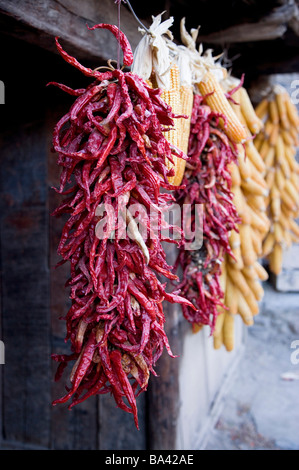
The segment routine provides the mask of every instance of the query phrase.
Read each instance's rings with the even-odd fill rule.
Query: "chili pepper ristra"
[[[76,98],[68,112],[58,121],[53,133],[53,149],[58,155],[57,163],[61,167],[60,186],[56,190],[65,198],[52,214],[56,217],[67,214],[68,218],[64,226],[58,247],[61,263],[70,262],[70,276],[66,286],[70,289],[71,306],[66,315],[66,341],[70,342],[71,351],[69,355],[52,354],[53,359],[58,362],[57,381],[69,363],[74,362],[70,378],[70,386],[64,396],[54,401],[54,405],[71,401],[70,408],[95,394],[111,393],[118,407],[132,414],[138,428],[136,397],[147,388],[149,377],[164,349],[173,356],[164,328],[163,301],[185,304],[192,308],[192,303],[176,293],[167,292],[157,275],[162,275],[171,280],[177,279],[167,261],[161,242],[170,240],[161,234],[161,230],[152,230],[152,224],[167,226],[163,214],[174,199],[168,178],[174,171],[167,168],[167,160],[173,161],[173,155],[187,159],[186,155],[171,145],[166,139],[163,131],[173,125],[176,116],[161,98],[161,91],[148,86],[146,82],[134,73],[111,68],[105,71],[91,70],[66,53],[56,37],[58,51],[67,62],[92,79],[92,83],[84,89],[74,90],[62,84],[52,83]],[[123,51],[124,65],[130,66],[134,57],[125,35],[115,26],[101,23],[89,29],[104,28],[110,30],[120,42]],[[145,215],[143,222],[148,237],[142,237],[134,217],[133,208],[144,207]],[[162,193],[162,187],[170,191]],[[171,230],[181,229],[171,226]]]
[[[235,257],[229,244],[229,235],[232,229],[236,229],[240,220],[233,202],[232,183],[229,165],[236,165],[236,155],[227,137],[219,125],[219,119],[223,119],[223,115],[212,111],[210,107],[205,103],[205,97],[195,93],[191,118],[188,154],[189,158],[183,181],[186,189],[180,189],[175,193],[179,205],[190,204],[192,208],[190,226],[194,230],[197,206],[202,205],[203,209],[202,225],[203,233],[201,248],[192,250],[185,250],[183,244],[180,248],[177,263],[183,271],[182,279],[179,285],[183,293],[196,307],[196,312],[186,305],[182,306],[183,314],[187,321],[191,323],[194,331],[204,325],[209,325],[213,333],[219,309],[224,307],[224,291],[221,283],[222,263],[226,255]]]

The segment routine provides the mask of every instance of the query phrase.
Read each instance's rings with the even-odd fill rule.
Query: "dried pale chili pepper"
[[[146,82],[133,73],[111,68],[104,72],[87,68],[65,52],[56,37],[58,50],[64,59],[87,76],[93,78],[93,82],[85,89],[72,90],[64,85],[56,84],[62,90],[76,97],[69,111],[58,122],[53,131],[53,150],[58,154],[57,163],[62,168],[57,192],[66,197],[52,215],[68,215],[57,248],[63,262],[70,262],[70,277],[66,284],[70,289],[71,306],[66,314],[66,341],[70,341],[71,355],[52,355],[58,363],[57,379],[69,363],[75,361],[70,377],[71,385],[64,396],[54,401],[54,405],[71,400],[71,407],[96,394],[111,393],[120,408],[133,414],[138,428],[136,397],[147,388],[148,380],[164,348],[173,356],[164,329],[163,301],[185,304],[192,310],[193,304],[178,293],[168,293],[158,278],[160,274],[169,279],[178,279],[167,263],[158,222],[164,227],[176,228],[168,225],[164,217],[174,198],[170,194],[162,193],[161,188],[172,190],[167,178],[173,170],[167,169],[167,160],[178,154],[186,159],[184,154],[167,142],[163,129],[172,127],[176,116],[160,97],[161,92],[148,86]],[[114,25],[100,24],[89,29],[107,28],[119,39],[124,55],[124,65],[130,66],[134,57],[126,37]],[[142,237],[133,210],[137,204],[146,216],[142,222],[147,234]],[[153,230],[149,216],[153,211],[158,230]]]
[[[213,333],[219,305],[225,308],[223,302],[224,293],[222,289],[220,280],[221,272],[221,264],[226,253],[233,256],[229,243],[229,235],[231,230],[238,230],[239,217],[233,202],[233,194],[231,190],[231,176],[227,166],[232,162],[236,163],[237,159],[233,147],[224,133],[218,126],[220,115],[211,111],[204,101],[204,97],[196,93],[192,112],[188,154],[188,160],[183,181],[185,188],[177,191],[176,196],[177,200],[182,207],[185,203],[191,206],[191,213],[189,224],[193,233],[196,229],[196,205],[202,207],[202,233],[201,246],[197,249],[185,249],[184,244],[180,248],[176,266],[182,268],[182,280],[178,285],[183,295],[196,305],[196,312],[187,305],[182,305],[184,317],[192,324],[195,330],[202,325],[209,325]]]

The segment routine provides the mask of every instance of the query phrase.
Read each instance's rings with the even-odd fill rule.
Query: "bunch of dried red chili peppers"
[[[175,192],[176,201],[181,205],[191,204],[192,210],[190,223],[192,233],[195,229],[197,212],[197,207],[202,207],[202,241],[200,249],[186,250],[184,244],[180,248],[177,264],[183,270],[180,286],[183,295],[190,300],[196,306],[196,310],[192,309],[187,305],[182,305],[184,317],[193,325],[209,325],[213,331],[219,305],[224,307],[223,300],[224,294],[220,283],[221,265],[225,253],[233,256],[229,243],[229,234],[232,229],[238,230],[237,225],[240,221],[233,200],[233,195],[231,191],[231,175],[228,169],[229,162],[236,162],[237,157],[227,137],[218,124],[220,118],[226,120],[224,116],[214,113],[204,102],[204,97],[196,94],[194,98],[190,130],[187,167],[182,184],[186,187]]]
[[[63,262],[70,261],[70,277],[66,285],[70,288],[71,306],[65,317],[67,331],[66,340],[71,342],[71,355],[54,354],[53,359],[59,363],[56,375],[58,381],[69,361],[75,361],[70,377],[71,385],[64,397],[56,400],[54,404],[72,401],[70,407],[95,394],[111,393],[119,407],[133,415],[138,428],[136,397],[147,388],[149,376],[165,347],[170,355],[172,354],[164,328],[163,300],[185,304],[192,309],[192,303],[175,293],[167,293],[165,285],[157,278],[160,274],[171,280],[177,279],[169,267],[161,243],[164,239],[161,230],[166,224],[163,213],[175,198],[168,192],[161,193],[161,188],[173,190],[166,180],[173,170],[168,170],[166,164],[173,154],[186,158],[184,154],[169,144],[162,131],[173,126],[175,115],[161,99],[159,90],[151,88],[135,74],[112,68],[104,72],[88,69],[66,53],[56,39],[59,52],[65,60],[94,81],[87,88],[74,90],[64,85],[51,82],[76,98],[68,113],[62,117],[54,129],[53,146],[58,155],[57,163],[62,167],[58,192],[66,197],[54,212],[55,216],[68,215],[58,248]],[[114,25],[100,24],[92,27],[109,29],[118,39],[123,51],[123,65],[130,66],[133,60],[131,48],[124,34]],[[134,214],[137,208],[145,212],[142,222],[148,237],[141,236]],[[170,237],[165,241],[174,242]]]

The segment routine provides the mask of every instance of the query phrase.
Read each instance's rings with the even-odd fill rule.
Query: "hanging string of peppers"
[[[72,400],[69,408],[96,394],[112,393],[118,407],[132,414],[138,428],[136,397],[147,388],[150,373],[155,374],[154,367],[165,348],[173,356],[164,328],[163,300],[192,306],[191,302],[174,292],[168,293],[158,274],[172,280],[178,279],[168,265],[162,245],[163,241],[174,243],[172,239],[163,237],[161,228],[180,231],[179,227],[169,226],[163,216],[174,198],[171,192],[173,188],[167,179],[175,173],[166,163],[176,157],[187,159],[186,155],[166,140],[164,131],[173,127],[176,116],[161,98],[161,91],[150,87],[144,80],[134,73],[108,67],[106,71],[90,70],[65,52],[56,38],[58,51],[67,62],[92,79],[92,83],[85,89],[74,90],[64,85],[50,82],[73,96],[75,100],[69,111],[60,120],[54,129],[53,146],[58,155],[57,163],[61,167],[60,186],[57,190],[65,199],[54,212],[54,216],[68,215],[68,219],[64,226],[58,248],[62,262],[70,262],[70,277],[66,285],[70,290],[71,306],[65,317],[67,333],[66,340],[70,342],[71,351],[70,355],[52,354],[58,365],[56,380],[60,379],[67,365],[74,362],[69,378],[70,384],[65,395],[54,401],[54,405]],[[104,28],[112,32],[122,47],[124,66],[131,66],[133,61],[132,50],[124,34],[115,25],[99,24],[89,29]],[[136,211],[144,211],[142,218],[136,218]]]
[[[191,300],[197,308],[194,312],[188,305],[183,306],[184,317],[192,324],[194,332],[203,325],[209,325],[214,330],[219,305],[223,306],[224,295],[220,280],[222,265],[225,253],[233,256],[229,243],[229,234],[232,229],[236,228],[239,218],[233,202],[233,195],[231,191],[231,177],[228,166],[231,162],[235,162],[235,155],[224,132],[219,128],[218,124],[220,115],[212,111],[209,106],[204,104],[204,97],[195,93],[191,121],[191,125],[188,154],[189,158],[183,181],[185,188],[177,191],[176,196],[177,201],[182,207],[186,204],[190,204],[192,208],[192,228],[194,230],[197,208],[202,207],[202,225],[203,235],[201,247],[187,251],[183,245],[179,250],[178,265],[183,270],[182,279],[179,285],[184,296]]]
[[[235,259],[228,237],[233,229],[237,231],[240,219],[233,200],[231,168],[236,167],[237,161],[237,145],[242,143],[246,137],[244,128],[232,109],[219,81],[226,75],[226,70],[221,67],[212,56],[210,50],[203,54],[201,48],[197,51],[195,46],[198,30],[192,30],[190,35],[186,31],[184,18],[181,22],[181,35],[183,46],[190,58],[194,96],[188,148],[188,160],[183,181],[185,188],[176,190],[176,198],[181,205],[190,204],[193,209],[193,225],[196,218],[196,208],[202,206],[202,244],[200,248],[187,251],[184,246],[180,247],[177,265],[182,271],[182,279],[179,285],[184,295],[193,302],[197,309],[193,311],[186,305],[182,307],[184,317],[192,324],[193,331],[197,331],[204,325],[209,325],[212,334],[216,326],[216,320],[225,307],[225,261],[227,257]]]

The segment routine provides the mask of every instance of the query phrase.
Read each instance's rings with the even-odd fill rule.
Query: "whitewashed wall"
[[[221,409],[222,397],[226,394],[230,376],[242,355],[246,338],[246,331],[240,317],[236,315],[235,322],[235,347],[230,353],[223,347],[217,351],[213,346],[213,339],[210,335],[210,330],[207,326],[199,332],[195,334],[190,330],[184,335],[182,355],[180,361],[180,371],[179,375],[180,397],[179,417],[177,431],[177,450],[194,450],[203,448],[210,429],[215,423]]]

